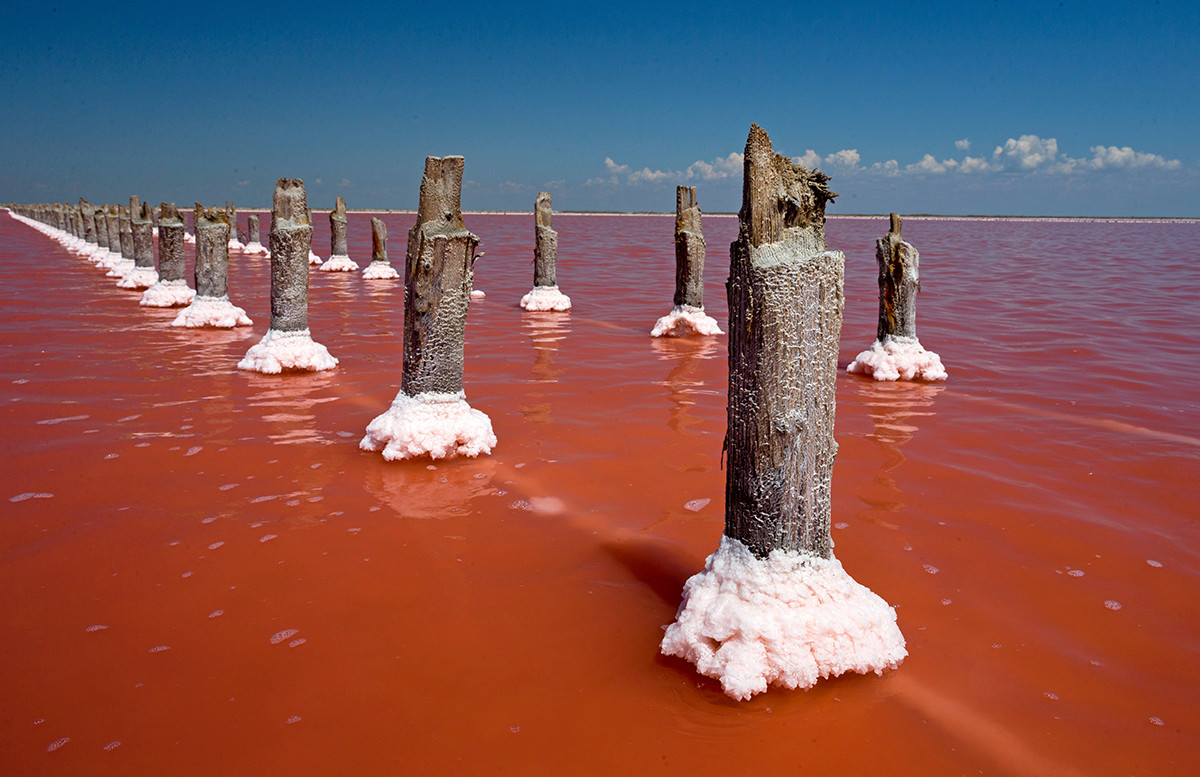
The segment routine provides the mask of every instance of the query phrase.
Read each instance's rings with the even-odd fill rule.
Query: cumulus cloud
[[[1031,170],[1055,162],[1058,156],[1058,147],[1056,138],[1043,139],[1036,135],[1026,134],[1017,139],[1010,138],[1001,146],[997,146],[993,154],[994,158],[1006,163],[1010,161],[1016,163],[1019,168],[1025,170]]]
[[[1119,147],[1098,145],[1090,148],[1093,156],[1089,164],[1095,169],[1103,169],[1107,168],[1124,169],[1150,167],[1164,169],[1178,169],[1183,166],[1180,160],[1168,160],[1160,155],[1136,151],[1128,146]]]
[[[715,159],[712,163],[699,160],[690,165],[685,172],[687,179],[697,178],[704,180],[718,180],[742,174],[744,163],[744,153],[734,152],[725,157]]]
[[[970,149],[971,144],[969,138],[964,138],[955,141],[955,146],[958,150],[962,151],[966,151]]]
[[[858,169],[862,157],[856,149],[843,149],[823,157],[811,149],[807,149],[804,155],[793,157],[793,161],[811,170],[821,167],[832,168],[837,168],[844,171],[848,171]]]
[[[628,165],[618,164],[610,157],[606,157],[604,161],[605,166],[609,173],[616,175],[630,172],[630,168]]]
[[[907,165],[904,169],[904,173],[915,174],[943,174],[957,166],[957,161],[953,159],[948,159],[938,162],[934,156],[930,154],[925,154],[919,162]]]
[[[989,163],[984,157],[975,157],[967,156],[958,164],[957,171],[964,174],[993,171],[997,168]]]
[[[882,163],[873,163],[870,169],[872,172],[884,175],[888,177],[894,177],[900,175],[899,166],[897,160],[892,159]]]

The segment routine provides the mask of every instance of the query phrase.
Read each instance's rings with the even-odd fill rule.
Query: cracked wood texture
[[[247,218],[247,245],[252,244],[261,244],[261,237],[259,216],[256,214],[249,214]]]
[[[536,226],[534,260],[534,287],[556,287],[557,232],[551,228],[552,213],[551,206],[551,195],[546,192],[540,192],[535,201],[535,212]]]
[[[465,159],[460,156],[427,157],[421,186],[417,223],[409,230],[405,266],[405,294],[402,392],[410,397],[425,392],[459,393],[463,387],[464,332],[473,281],[473,268],[478,237],[466,230],[461,213],[461,186]]]
[[[309,258],[313,230],[303,182],[298,179],[281,178],[277,182],[273,198],[272,220],[269,235],[271,262],[271,316],[270,329],[281,332],[301,331],[308,329]]]
[[[330,212],[331,248],[331,256],[348,256],[347,239],[347,213],[344,198],[340,196],[336,198],[335,210]]]
[[[122,256],[125,260],[134,260],[134,255],[133,236],[128,206],[119,206],[118,215],[118,240]]]
[[[228,250],[229,225],[226,213],[218,208],[208,209],[196,202],[194,210],[194,224],[196,239],[196,254],[194,274],[196,295],[201,297],[222,298],[227,296]]]
[[[877,338],[881,343],[894,336],[916,338],[915,311],[916,294],[920,290],[919,269],[919,255],[916,249],[901,238],[902,220],[898,214],[890,213],[890,231],[882,238],[876,241],[876,257],[879,269],[879,314],[877,330]]]
[[[136,207],[131,203],[131,228],[135,267],[153,269],[155,265],[154,256],[154,244],[153,225],[149,206],[145,203],[139,203]]]
[[[703,235],[700,209],[697,203],[695,187],[678,186],[675,228],[676,280],[673,302],[675,306],[686,305],[697,308],[703,308],[703,275],[706,252],[706,245]]]
[[[162,282],[184,280],[185,268],[184,239],[185,229],[182,218],[174,204],[161,203],[160,208],[158,244],[159,244],[159,277]]]
[[[752,124],[745,151],[743,201],[739,217],[739,238],[731,246],[731,265],[727,288],[729,307],[729,374],[725,534],[744,543],[756,557],[765,558],[775,549],[809,553],[826,559],[831,556],[830,521],[831,477],[837,446],[833,436],[838,343],[842,321],[844,256],[839,252],[826,250],[824,235],[825,204],[835,196],[827,187],[828,177],[816,170],[811,171],[774,152],[766,132]]]
[[[378,218],[372,216],[371,220],[372,232],[372,262],[381,262],[386,264],[388,260],[386,247],[387,237],[387,228],[384,222]]]

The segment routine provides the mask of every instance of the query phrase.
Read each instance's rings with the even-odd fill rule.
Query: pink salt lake
[[[466,215],[483,244],[467,331],[466,399],[490,416],[500,443],[491,457],[394,463],[356,448],[367,423],[389,405],[399,386],[403,300],[398,282],[364,282],[357,273],[311,274],[312,335],[341,361],[333,372],[264,377],[234,367],[269,324],[269,260],[233,252],[228,288],[256,325],[226,332],[172,329],[173,310],[147,309],[86,261],[0,212],[0,505],[0,688],[0,773],[18,775],[708,773],[1186,775],[1200,756],[1195,700],[1200,694],[1200,531],[1196,521],[1200,450],[1197,223],[1062,222],[905,219],[904,236],[922,252],[918,334],[950,371],[946,384],[881,383],[839,375],[834,511],[836,553],[849,573],[895,605],[911,654],[896,672],[823,681],[807,693],[773,690],[739,704],[684,662],[657,654],[663,626],[673,619],[684,582],[716,547],[723,522],[726,337],[652,341],[647,330],[670,309],[674,272],[672,217],[558,216],[560,286],[575,304],[568,314],[523,314],[517,304],[532,282],[533,216]],[[888,227],[881,219],[831,219],[828,242],[848,255],[842,366],[874,339],[876,288],[873,243]],[[727,330],[724,284],[736,219],[707,216],[706,310]],[[364,267],[371,255],[368,215],[350,214],[350,255]],[[400,268],[411,215],[387,214],[393,264]],[[328,220],[318,213],[314,246],[327,254]]]

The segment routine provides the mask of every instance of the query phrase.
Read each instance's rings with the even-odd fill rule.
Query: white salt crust
[[[158,273],[155,267],[136,267],[125,276],[116,284],[119,288],[140,290],[143,289],[148,289],[158,282]]]
[[[269,329],[260,342],[251,347],[237,365],[238,369],[276,375],[284,370],[319,371],[332,369],[337,366],[338,360],[330,354],[326,347],[312,340],[310,329],[288,332]]]
[[[571,299],[561,292],[556,284],[555,286],[535,286],[530,292],[523,296],[520,302],[521,307],[528,311],[566,311],[571,309]]]
[[[179,312],[171,326],[196,328],[203,327],[228,328],[252,325],[252,321],[241,308],[234,306],[226,295],[220,298],[201,296],[197,294],[189,306]]]
[[[156,307],[174,307],[191,304],[195,296],[195,291],[188,286],[184,279],[170,281],[160,281],[145,291],[139,303],[141,306]]]
[[[705,569],[685,582],[683,599],[674,623],[667,627],[661,646],[662,654],[686,658],[703,675],[719,679],[726,694],[742,701],[774,684],[788,688],[811,688],[818,680],[851,672],[880,674],[899,665],[907,653],[894,610],[881,598],[851,578],[836,559],[824,560],[808,554],[776,550],[765,560],[755,558],[742,542],[722,535],[718,550],[707,558]]]
[[[191,233],[185,232],[184,239],[185,243],[195,243],[196,239],[195,235]]]
[[[253,255],[260,254],[265,256],[269,256],[269,251],[267,247],[263,246],[260,242],[255,241],[249,243],[244,246],[243,251],[244,253]]]
[[[310,265],[322,265],[323,260],[310,249],[309,254],[309,261]]]
[[[481,290],[475,289],[470,292],[470,297],[474,299],[481,299],[486,297],[486,293]]]
[[[947,379],[947,373],[937,353],[925,350],[917,338],[891,336],[882,343],[876,339],[869,350],[861,352],[847,368],[847,372],[868,375],[879,381],[913,380],[938,381]]]
[[[105,261],[110,254],[108,247],[101,247],[97,245],[96,249],[87,257],[90,262],[98,265]]]
[[[134,270],[135,264],[134,259],[127,259],[122,257],[120,260],[110,266],[109,270],[106,274],[106,277],[112,277],[123,278]]]
[[[332,255],[325,263],[320,266],[320,270],[324,272],[349,272],[359,270],[359,265],[352,260],[348,255]]]
[[[229,238],[227,246],[230,249],[235,249],[239,250],[244,249],[245,245],[241,241],[236,238]]]
[[[382,261],[371,261],[363,272],[361,278],[366,279],[387,280],[399,278],[399,274],[389,263]]]
[[[673,307],[672,311],[667,315],[658,319],[650,334],[652,337],[673,336],[682,336],[692,333],[703,335],[718,335],[723,334],[716,321],[705,313],[702,307],[697,308],[689,305],[678,305]]]
[[[110,247],[105,255],[104,253],[102,257],[96,264],[99,269],[109,270],[123,262],[128,261],[132,262],[132,260],[125,260],[118,250],[114,250]]]
[[[486,414],[469,406],[463,392],[453,393],[425,392],[412,397],[400,391],[388,410],[371,421],[360,443],[360,448],[367,451],[381,451],[386,460],[405,459],[428,455],[433,459],[446,458],[458,455],[473,457],[490,452],[497,442],[490,419]]]

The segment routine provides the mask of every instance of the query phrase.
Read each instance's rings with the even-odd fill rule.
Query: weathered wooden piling
[[[134,267],[116,284],[121,288],[141,290],[148,289],[159,281],[154,259],[154,246],[153,223],[149,206],[145,203],[140,203],[136,211],[131,209],[131,216],[130,220],[134,255]]]
[[[228,248],[233,249],[241,249],[245,246],[239,239],[236,203],[232,201],[226,202],[225,211],[230,227],[230,232],[228,242]]]
[[[551,208],[551,195],[546,192],[540,192],[535,201],[534,288],[520,300],[521,308],[530,311],[565,311],[571,309],[571,300],[558,289],[556,274],[557,248],[557,232],[551,228],[552,213]]]
[[[401,389],[389,409],[370,423],[359,447],[371,451],[381,451],[387,460],[429,455],[433,458],[489,453],[496,442],[489,417],[468,405],[463,389],[464,338],[478,238],[464,227],[461,211],[461,189],[464,161],[462,156],[427,157],[421,186],[417,221],[408,234],[405,271],[406,301]]]
[[[399,278],[399,273],[389,264],[386,246],[387,238],[387,228],[383,221],[378,218],[372,217],[371,221],[372,231],[372,259],[362,274],[363,279],[385,280]]]
[[[309,258],[313,230],[303,182],[298,179],[280,178],[274,190],[271,230],[269,234],[271,263],[271,313],[270,328],[260,342],[251,347],[237,365],[238,369],[274,374],[287,370],[316,371],[333,369],[338,363],[325,347],[312,339],[308,322]]]
[[[190,305],[179,313],[173,322],[172,326],[231,328],[238,326],[248,326],[253,323],[241,308],[235,306],[229,301],[227,284],[228,276],[229,224],[227,214],[219,208],[206,209],[197,202],[194,209],[194,223],[196,246],[194,277],[196,295]]]
[[[158,282],[145,291],[139,305],[153,307],[174,307],[191,303],[195,296],[195,291],[188,287],[185,277],[184,240],[185,230],[184,223],[174,204],[162,203],[159,210],[158,225]]]
[[[927,350],[921,345],[916,333],[916,296],[920,289],[919,255],[916,249],[901,238],[902,218],[894,211],[890,216],[889,232],[876,241],[876,258],[879,269],[879,311],[876,338],[870,349],[859,354],[847,368],[848,372],[868,375],[877,380],[917,379],[930,381],[945,380],[947,374],[938,354]]]
[[[247,216],[247,240],[244,249],[244,253],[255,255],[269,255],[268,249],[261,243],[260,220],[257,214],[252,213]]]
[[[676,280],[673,307],[669,314],[659,319],[650,332],[653,337],[685,335],[691,333],[706,335],[719,335],[721,331],[716,321],[704,312],[703,301],[703,275],[706,252],[706,244],[703,235],[701,213],[696,197],[695,187],[677,186],[675,232]]]
[[[347,244],[347,230],[348,222],[344,197],[338,196],[335,207],[330,213],[331,251],[330,259],[320,266],[321,271],[328,272],[343,272],[354,271],[358,269],[358,264],[349,258]]]
[[[725,530],[718,550],[708,559],[705,570],[688,581],[683,604],[663,640],[662,652],[691,660],[701,673],[720,679],[727,694],[743,700],[775,683],[790,687],[811,687],[817,679],[852,672],[881,671],[896,666],[906,654],[893,610],[883,600],[851,579],[833,556],[830,534],[831,476],[837,447],[833,432],[838,343],[843,305],[843,254],[825,249],[825,204],[835,196],[827,187],[828,177],[774,153],[767,133],[753,124],[745,148],[743,195],[738,240],[732,244],[729,283],[729,378]]]

